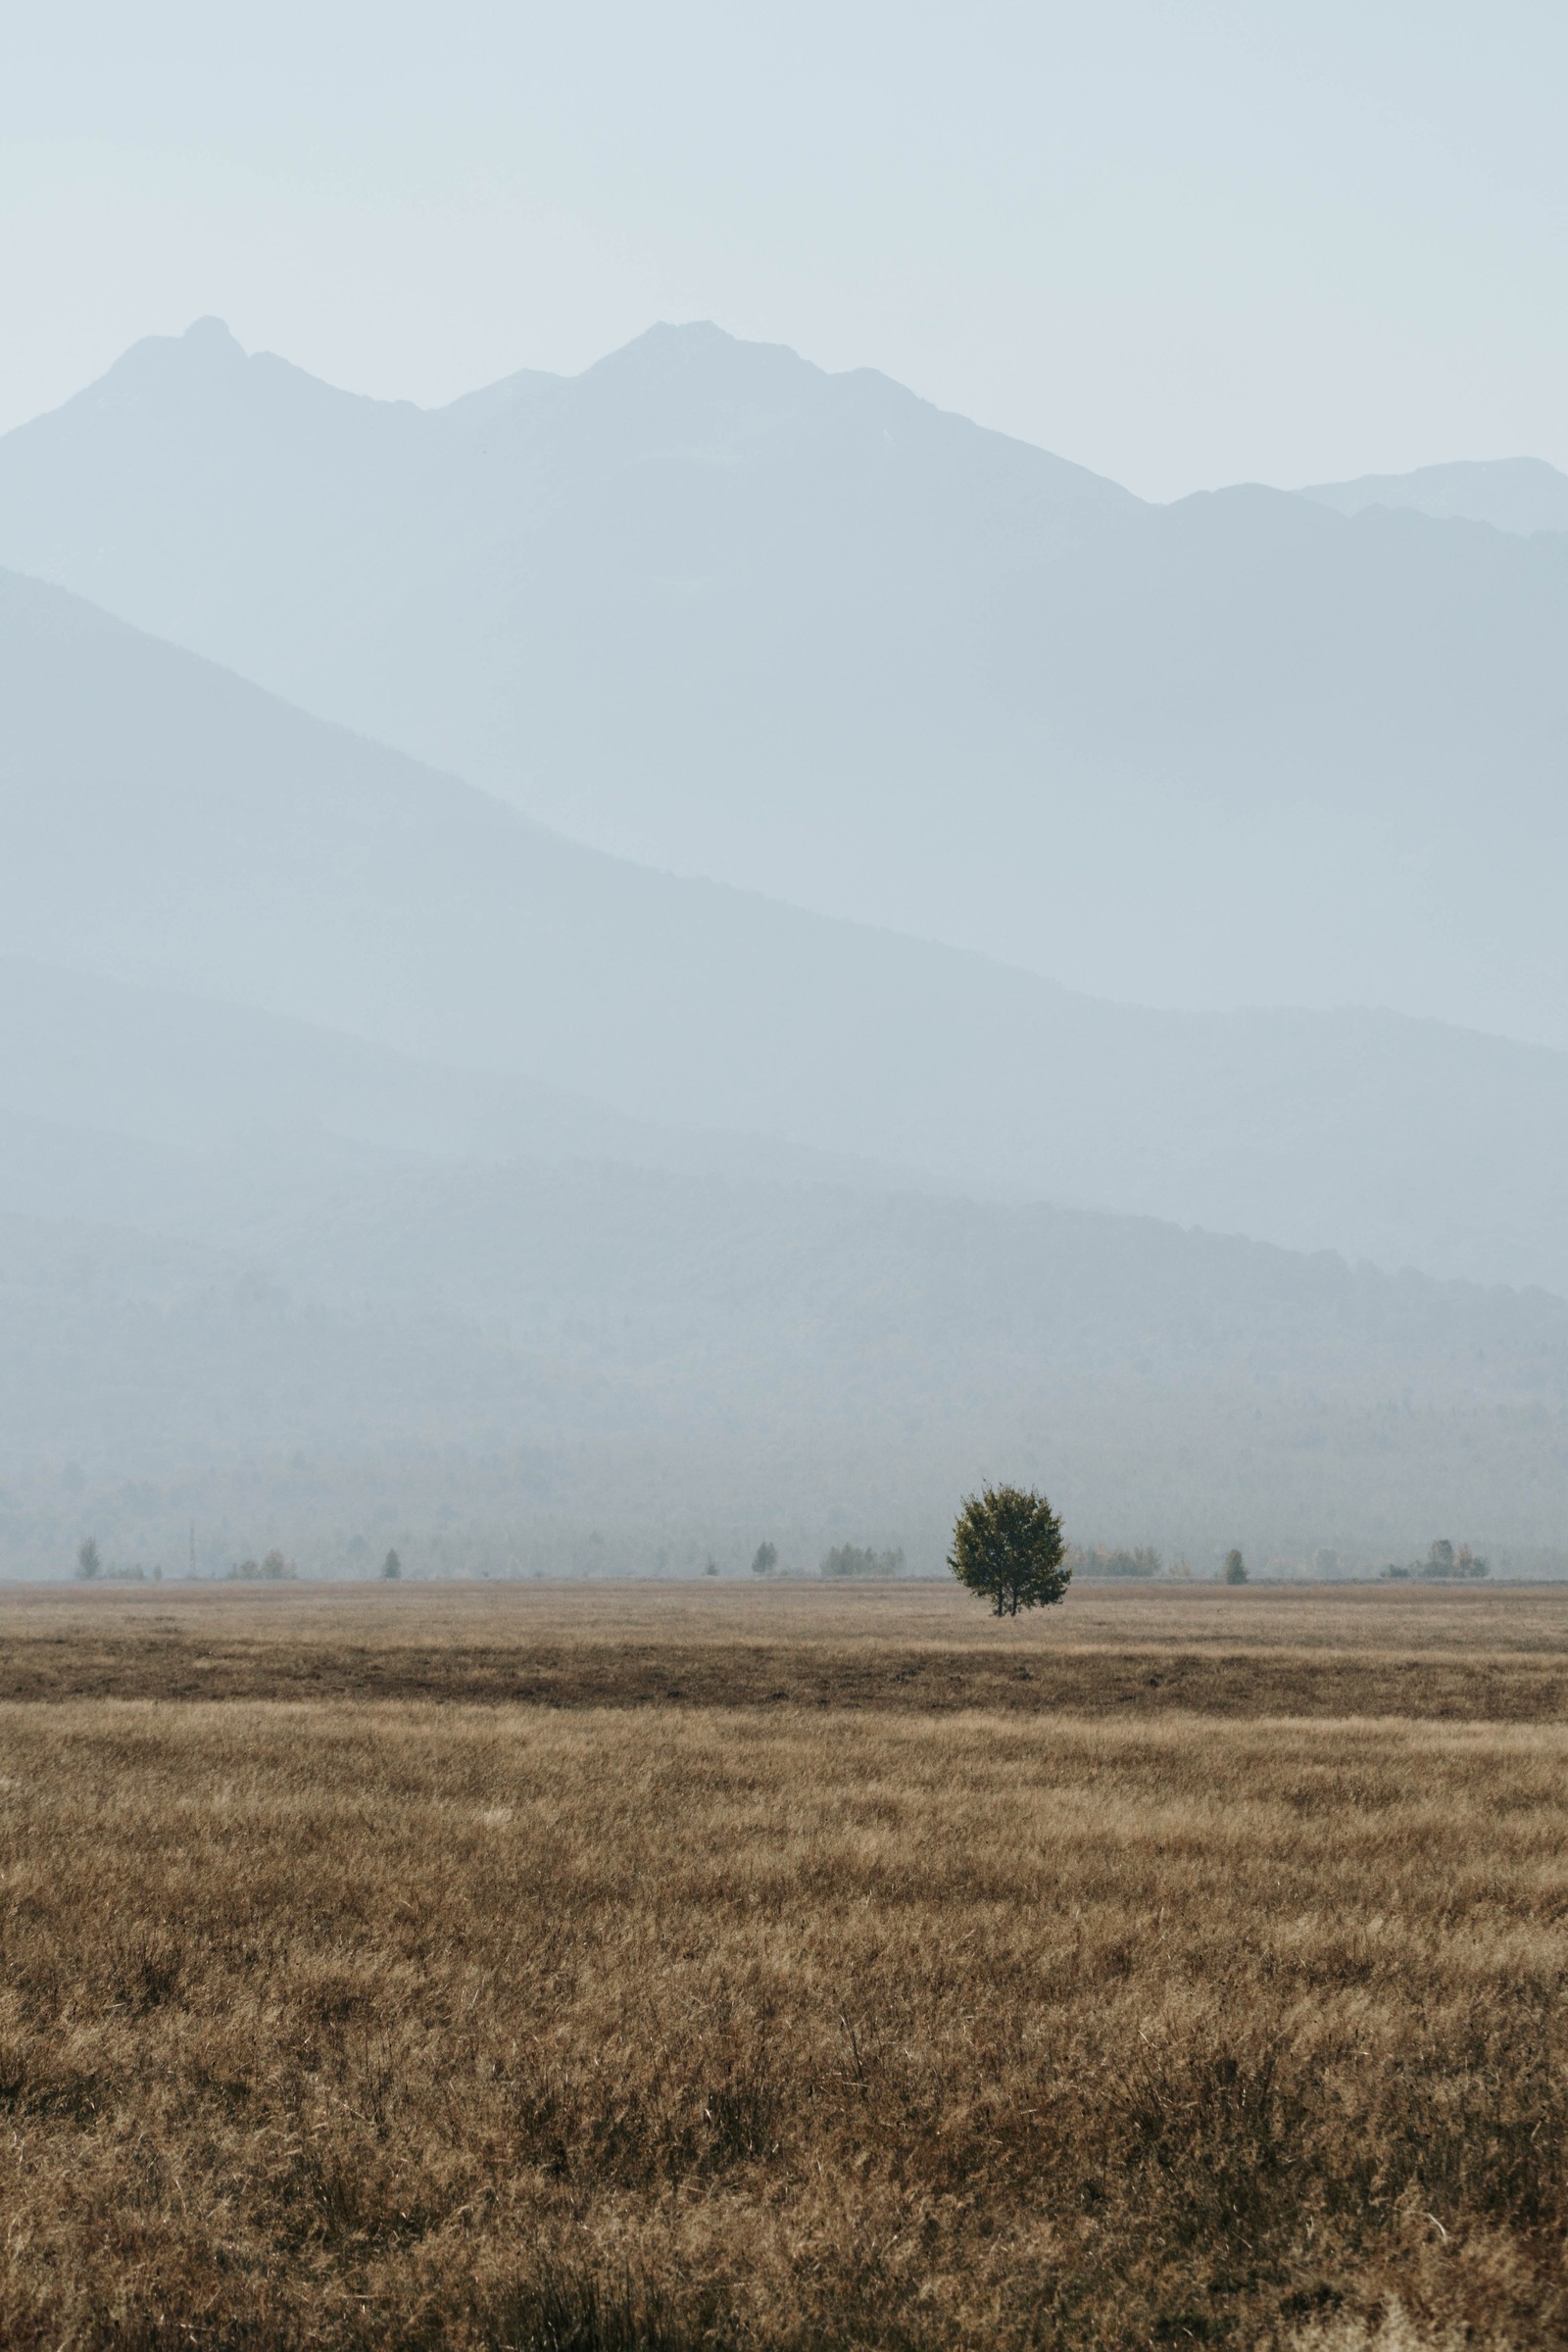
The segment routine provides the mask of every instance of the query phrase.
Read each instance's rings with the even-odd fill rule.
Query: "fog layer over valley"
[[[714,1555],[730,1571],[768,1534],[797,1570],[843,1538],[904,1546],[913,1568],[938,1568],[954,1492],[989,1468],[1047,1479],[1083,1535],[1136,1533],[1209,1566],[1222,1530],[1300,1567],[1329,1545],[1350,1566],[1407,1554],[1430,1520],[1483,1530],[1527,1564],[1555,1550],[1568,1429],[1568,1305],[1548,1296],[1479,1291],[1094,1213],[708,1179],[604,1164],[458,1165],[344,1152],[186,1160],[132,1147],[123,1155],[142,1229],[10,1213],[0,1218],[8,1477],[0,1535],[11,1569],[62,1567],[85,1511],[120,1560],[184,1566],[187,1526],[199,1526],[203,1566],[281,1544],[314,1567],[350,1567],[376,1533],[424,1568],[654,1567]],[[75,1132],[69,1148],[116,1159],[118,1139]],[[175,1240],[155,1224],[164,1177]]]
[[[939,1568],[956,1495],[989,1474],[1047,1484],[1079,1541],[1154,1544],[1205,1573],[1232,1543],[1282,1566],[1376,1567],[1446,1530],[1528,1571],[1564,1557],[1568,1421],[1568,1067],[1556,888],[1567,537],[1526,525],[1555,495],[1536,474],[1233,494],[1163,510],[865,374],[838,378],[710,329],[659,330],[581,378],[518,377],[437,414],[354,399],[239,348],[212,322],[137,349],[77,402],[0,443],[0,553],[41,574],[0,572],[0,1572],[61,1572],[90,1529],[111,1564],[214,1569],[276,1545],[317,1570],[371,1567],[389,1542],[430,1572],[742,1570],[764,1536],[794,1570],[848,1541]]]

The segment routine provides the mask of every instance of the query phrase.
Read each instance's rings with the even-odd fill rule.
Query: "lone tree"
[[[83,1541],[78,1549],[76,1563],[76,1574],[78,1578],[89,1581],[97,1578],[101,1571],[101,1556],[95,1540],[90,1537]]]
[[[402,1564],[396,1548],[390,1548],[384,1559],[380,1573],[383,1580],[396,1581],[402,1577]]]
[[[1222,1571],[1222,1580],[1226,1585],[1235,1586],[1246,1584],[1250,1579],[1242,1551],[1238,1548],[1233,1548],[1226,1553]]]
[[[770,1575],[777,1564],[778,1555],[776,1545],[770,1541],[765,1541],[758,1546],[752,1564],[752,1573],[759,1576]]]
[[[1004,1485],[965,1498],[956,1523],[948,1566],[962,1585],[991,1601],[996,1616],[1016,1616],[1020,1610],[1061,1601],[1072,1577],[1071,1568],[1063,1564],[1064,1544],[1061,1522],[1042,1494]]]

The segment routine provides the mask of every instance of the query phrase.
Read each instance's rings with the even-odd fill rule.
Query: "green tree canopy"
[[[1061,1523],[1043,1494],[1009,1486],[989,1487],[965,1499],[956,1523],[948,1566],[965,1588],[989,1600],[998,1617],[1061,1600],[1071,1580],[1071,1568],[1063,1564],[1064,1544]]]

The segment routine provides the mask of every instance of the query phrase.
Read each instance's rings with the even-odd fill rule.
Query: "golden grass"
[[[865,1705],[584,1702],[59,1696],[0,1703],[0,2340],[9,2346],[808,2347],[1278,2345],[1327,2352],[1561,2343],[1568,2334],[1568,1725],[1155,1711],[1153,1700],[1065,1713],[896,1705],[883,1652],[1001,1659],[1222,1656],[1368,1659],[1418,1691],[1455,1661],[1546,1671],[1568,1627],[1558,1596],[1317,1597],[1091,1595],[1013,1640],[940,1595],[414,1593],[30,1596],[0,1608],[7,1674],[30,1642],[75,1647],[86,1683],[166,1617],[184,1650],[333,1657],[555,1649],[641,1673],[661,1648],[689,1661],[752,1644],[872,1663]]]
[[[1059,1608],[1001,1624],[954,1586],[730,1586],[701,1583],[685,1586],[433,1586],[48,1588],[0,1595],[0,1697],[421,1697],[596,1706],[796,1704],[838,1708],[1170,1711],[1333,1715],[1393,1713],[1461,1720],[1556,1720],[1568,1717],[1568,1585],[1525,1590],[1078,1588]]]

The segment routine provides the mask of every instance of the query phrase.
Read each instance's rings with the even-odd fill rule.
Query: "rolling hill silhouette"
[[[1092,1000],[991,960],[615,860],[545,830],[477,790],[303,714],[212,664],[135,632],[60,590],[0,578],[0,687],[9,718],[0,799],[10,855],[0,872],[0,915],[13,957],[255,1008],[286,1026],[190,1048],[188,1097],[226,1070],[229,1131],[244,1125],[244,1086],[256,1092],[256,1125],[321,1123],[335,1095],[346,1139],[453,1152],[522,1150],[552,1122],[590,1152],[669,1163],[670,1144],[630,1146],[615,1121],[709,1132],[707,1169],[842,1174],[849,1159],[925,1184],[1151,1214],[1445,1275],[1568,1287],[1556,1178],[1568,1136],[1568,1056],[1384,1013],[1156,1013]],[[79,1034],[86,1020],[23,962],[0,987],[19,1068],[88,1067]],[[196,1034],[163,1010],[114,1016],[144,1058],[144,1076],[68,1104],[37,1092],[31,1108],[120,1129],[127,1096],[148,1105],[170,1097],[169,1039]],[[363,1041],[330,1049],[290,1022]]]

